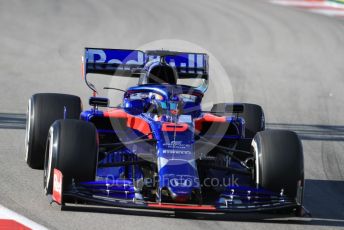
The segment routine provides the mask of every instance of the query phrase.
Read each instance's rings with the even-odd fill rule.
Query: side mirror
[[[89,101],[89,105],[97,107],[108,107],[109,103],[109,99],[108,98],[96,97],[90,97]]]

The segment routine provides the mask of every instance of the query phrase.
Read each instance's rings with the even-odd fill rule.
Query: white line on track
[[[0,226],[1,224],[1,220],[7,219],[9,220],[13,220],[29,228],[36,230],[45,230],[48,229],[41,225],[36,223],[29,219],[13,211],[8,209],[5,207],[1,205],[0,206]]]

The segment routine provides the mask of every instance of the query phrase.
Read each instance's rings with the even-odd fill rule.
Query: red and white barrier
[[[38,230],[46,230],[46,228],[34,222],[23,216],[0,205],[0,230],[27,230],[31,229]]]
[[[270,0],[270,2],[281,5],[298,7],[315,13],[324,14],[330,16],[340,17],[344,17],[344,4],[343,4],[338,0],[339,1],[331,0]]]

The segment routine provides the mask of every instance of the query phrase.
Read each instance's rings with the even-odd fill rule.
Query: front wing
[[[92,189],[84,184],[77,184],[73,183],[67,186],[69,188],[63,188],[63,178],[61,172],[54,168],[54,176],[52,201],[64,206],[67,203],[73,203],[76,201],[81,204],[100,205],[122,208],[145,209],[155,210],[178,211],[203,212],[234,213],[262,212],[267,211],[289,209],[300,208],[301,205],[297,203],[295,199],[291,199],[283,195],[281,196],[252,191],[249,197],[247,193],[243,194],[246,188],[238,189],[238,191],[231,193],[230,198],[222,199],[221,203],[218,202],[213,204],[188,204],[166,203],[151,202],[138,199],[127,194],[130,193],[132,194],[136,192],[126,190],[121,192],[122,196],[110,196],[110,191],[106,190],[109,194],[105,194],[99,183],[92,184],[93,188]]]
[[[93,204],[109,206],[121,208],[146,209],[155,210],[178,211],[203,212],[235,213],[256,212],[260,212],[276,210],[299,208],[300,207],[297,203],[292,201],[276,202],[269,202],[258,204],[239,204],[217,205],[200,205],[184,204],[162,203],[158,203],[134,200],[117,199],[97,196],[94,196],[80,192],[74,191],[63,192],[63,198],[67,200],[71,200],[72,199],[87,203],[88,204]]]

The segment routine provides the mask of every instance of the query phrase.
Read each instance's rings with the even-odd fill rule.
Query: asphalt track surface
[[[344,228],[344,64],[344,20],[313,14],[300,10],[273,5],[261,0],[165,1],[112,1],[50,1],[0,0],[0,170],[0,203],[5,206],[51,229],[209,229],[315,229]],[[24,161],[24,144],[25,114],[28,98],[36,92],[60,92],[80,95],[86,102],[89,92],[80,76],[80,57],[84,46],[97,47],[136,48],[158,39],[179,39],[194,43],[210,51],[224,67],[233,87],[228,87],[235,101],[258,103],[264,107],[269,128],[282,128],[296,131],[300,136],[304,145],[306,186],[305,205],[312,213],[312,218],[301,218],[265,215],[216,215],[193,214],[179,218],[167,213],[152,214],[143,212],[111,211],[100,209],[85,209],[61,212],[56,205],[49,205],[42,188],[42,171],[28,169]],[[211,76],[213,85],[208,94],[208,98],[225,93],[215,89],[222,83],[221,76]]]

